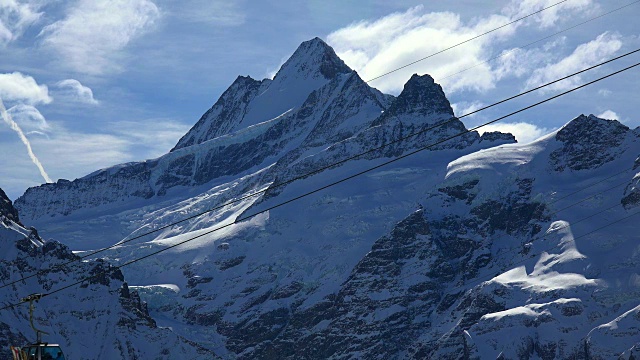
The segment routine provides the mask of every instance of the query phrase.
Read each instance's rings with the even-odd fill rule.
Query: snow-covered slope
[[[176,335],[168,329],[158,327],[148,313],[146,306],[140,299],[138,293],[129,289],[122,273],[103,260],[65,264],[78,258],[67,247],[57,242],[46,242],[39,237],[35,229],[24,227],[18,218],[18,214],[5,194],[0,189],[0,242],[3,251],[0,257],[0,279],[4,285],[43,269],[55,269],[2,289],[0,293],[0,306],[17,303],[24,297],[33,293],[44,294],[92,275],[97,275],[75,288],[45,297],[37,303],[35,315],[37,327],[49,333],[43,336],[44,342],[59,343],[69,359],[135,359],[146,358],[165,359],[172,358],[169,354],[182,354],[190,358],[210,359],[214,355],[209,351]],[[10,358],[9,346],[22,346],[35,340],[35,335],[30,327],[27,303],[0,311],[0,353],[3,358]]]
[[[381,94],[344,65],[319,38],[303,43],[272,80],[238,79],[169,153],[157,159],[107,168],[80,179],[32,188],[15,202],[25,223],[38,226],[42,235],[67,242],[76,251],[118,244],[99,256],[117,265],[193,238],[195,239],[122,269],[128,281],[147,302],[150,316],[162,327],[171,327],[174,332],[224,357],[246,359],[427,359],[589,359],[628,358],[637,346],[638,248],[634,216],[640,209],[639,174],[640,130],[592,116],[579,116],[560,129],[529,144],[516,144],[511,134],[470,132],[440,143],[467,130],[455,116],[440,86],[429,75],[413,75],[397,97]],[[428,149],[299,199],[302,195],[422,148]],[[189,220],[140,239],[135,236],[191,216]]]

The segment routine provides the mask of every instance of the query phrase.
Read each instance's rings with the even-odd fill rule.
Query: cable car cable
[[[75,259],[62,264],[56,265],[49,269],[40,270],[35,273],[14,281],[1,285],[0,289],[7,287],[16,283],[33,277],[41,274],[45,274],[53,270],[95,255],[168,228],[180,223],[196,218],[203,215],[258,195],[270,190],[287,185],[295,181],[300,180],[333,167],[347,162],[389,146],[430,131],[452,122],[506,102],[516,98],[569,78],[630,55],[640,51],[639,48],[568,75],[525,91],[518,94],[457,117],[452,118],[385,144],[322,167],[277,184],[272,184],[267,188],[224,203],[182,219],[135,236],[129,239],[123,240],[113,245],[94,251]]]
[[[526,44],[521,46],[516,47],[500,54],[487,60],[479,62],[472,66],[466,68],[457,72],[448,74],[442,77],[434,76],[439,82],[450,77],[454,76],[472,69],[483,64],[490,62],[496,59],[501,58],[519,49],[523,49],[540,42],[585,24],[613,13],[640,2],[640,0],[638,0],[630,3],[607,12],[559,31],[547,36]]]
[[[409,63],[395,69],[382,74],[372,78],[364,82],[368,83],[395,72],[427,59],[439,54],[481,37],[505,27],[525,19],[539,13],[561,4],[568,0],[563,0],[558,2],[522,17],[483,33],[479,35],[475,36],[451,46]]]
[[[476,130],[482,127],[496,122],[570,93],[623,72],[640,65],[640,62],[635,64],[601,77],[548,98],[480,125],[438,141],[432,144],[407,153],[385,162],[323,186],[262,210],[256,213],[237,219],[232,223],[215,228],[198,235],[143,256],[129,261],[121,265],[110,268],[109,271],[122,268],[160,253],[167,251],[183,244],[205,236],[222,229],[254,217],[265,212],[275,209],[302,198],[347,181],[351,179],[382,167],[420,152],[436,146],[445,142]],[[48,293],[43,294],[42,297],[49,296],[80,284],[95,277],[106,274],[108,271],[103,271],[75,282]],[[22,302],[0,308],[0,311],[22,304]]]

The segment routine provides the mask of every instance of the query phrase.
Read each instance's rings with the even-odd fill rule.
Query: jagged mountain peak
[[[593,115],[586,116],[581,114],[557,131],[555,139],[562,143],[562,147],[551,153],[550,158],[553,169],[560,172],[566,168],[576,170],[593,169],[613,160],[622,152],[621,146],[630,132],[629,128],[616,120],[608,120],[599,118]]]
[[[277,118],[284,114],[301,106],[310,94],[336,78],[341,74],[348,74],[353,72],[335,53],[333,49],[318,37],[301,44],[279,70],[273,80],[267,79],[260,81],[254,79],[249,76],[239,76],[235,80],[210,109],[206,112],[189,132],[185,134],[171,151],[197,144]]]
[[[301,43],[293,54],[282,66],[275,76],[273,80],[280,81],[292,76],[307,78],[318,78],[323,77],[326,79],[333,79],[339,74],[344,73],[348,73],[352,71],[336,54],[334,50],[320,38],[316,37],[312,39]]]
[[[396,100],[388,110],[394,114],[411,113],[442,113],[454,116],[453,111],[449,102],[445,95],[441,86],[435,82],[429,74],[421,75],[414,74],[407,82],[404,86],[403,90]]]
[[[564,142],[574,140],[579,135],[584,135],[586,136],[593,135],[594,132],[598,133],[603,131],[608,133],[611,132],[618,134],[625,133],[630,129],[625,125],[616,120],[612,120],[600,118],[592,114],[588,115],[581,114],[563,126],[556,135],[556,139]]]

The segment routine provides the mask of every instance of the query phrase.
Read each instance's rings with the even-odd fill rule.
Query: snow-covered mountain
[[[50,333],[43,336],[43,341],[60,344],[69,359],[87,359],[110,358],[114,359],[169,358],[169,354],[182,354],[190,358],[208,359],[214,356],[212,352],[177,335],[168,329],[159,327],[149,315],[145,302],[141,302],[138,292],[130,290],[121,271],[101,259],[85,262],[68,263],[79,258],[64,245],[54,241],[44,241],[33,228],[27,228],[20,222],[19,215],[4,192],[0,188],[0,240],[3,252],[0,256],[0,279],[4,285],[44,269],[55,270],[16,283],[0,291],[0,306],[18,303],[22,297],[35,293],[45,294],[60,287],[80,280],[88,276],[96,275],[76,288],[45,297],[36,304],[35,319],[36,327]],[[35,335],[30,327],[28,303],[13,307],[0,312],[0,355],[4,358],[11,358],[9,346],[21,346],[35,341]]]
[[[316,38],[302,44],[271,81],[239,77],[168,154],[156,159],[110,167],[73,181],[62,180],[27,190],[15,203],[23,222],[37,227],[44,238],[54,238],[79,251],[119,244],[99,255],[106,263],[120,264],[193,238],[198,238],[121,269],[128,282],[140,295],[156,323],[224,358],[256,359],[345,358],[388,359],[592,359],[629,358],[638,346],[640,291],[637,233],[633,216],[639,208],[640,129],[632,130],[618,122],[582,115],[568,122],[564,127],[530,144],[517,144],[510,134],[464,132],[440,86],[428,75],[411,77],[398,97],[379,93],[348,68],[322,40]],[[420,152],[299,199],[304,194],[423,148]],[[146,237],[134,238],[159,227],[164,229]],[[192,216],[189,220],[168,228],[163,226]]]

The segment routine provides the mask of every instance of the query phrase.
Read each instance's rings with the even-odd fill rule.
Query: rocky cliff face
[[[42,336],[45,342],[59,343],[68,358],[83,359],[108,358],[135,359],[144,357],[163,358],[172,353],[183,353],[196,358],[210,358],[212,353],[183,339],[166,329],[159,328],[149,315],[145,304],[136,292],[130,290],[121,271],[101,259],[84,263],[64,245],[58,242],[45,242],[33,228],[25,229],[19,221],[17,212],[1,190],[0,193],[0,240],[3,251],[0,261],[0,280],[3,285],[45,269],[52,269],[35,277],[21,281],[3,289],[0,296],[2,305],[17,303],[21,298],[34,293],[44,294],[88,276],[96,275],[77,287],[66,291],[44,297],[36,305],[36,326],[50,333]],[[4,358],[10,358],[9,346],[21,346],[35,341],[35,335],[29,325],[28,305],[23,304],[3,311],[0,322],[0,351]]]
[[[638,256],[634,218],[638,202],[639,130],[593,116],[579,116],[558,130],[530,144],[517,144],[511,134],[468,132],[454,114],[440,86],[429,75],[411,77],[397,98],[369,87],[318,38],[302,44],[273,80],[238,79],[170,153],[157,159],[105,169],[81,179],[31,189],[16,202],[26,224],[36,224],[44,236],[65,240],[80,250],[122,242],[100,256],[116,265],[199,236],[191,241],[123,269],[128,281],[148,304],[149,316],[157,323],[223,357],[246,359],[584,359],[629,358],[638,349]],[[129,241],[133,236],[189,217],[193,218],[152,235]],[[317,192],[324,186],[360,173],[357,177]],[[411,156],[383,165],[394,158],[416,152]]]

